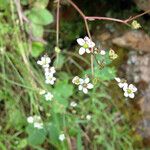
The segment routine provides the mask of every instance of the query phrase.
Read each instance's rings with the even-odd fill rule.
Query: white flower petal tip
[[[60,134],[59,136],[59,140],[62,141],[66,140],[65,139],[65,135],[64,134]]]
[[[79,39],[78,37],[77,42],[80,46],[83,46],[85,43],[84,39],[80,38]]]
[[[122,80],[118,77],[115,77],[115,79],[118,83],[119,82]]]

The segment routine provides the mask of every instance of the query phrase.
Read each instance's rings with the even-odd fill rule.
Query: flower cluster
[[[38,60],[37,63],[38,64],[42,66],[44,70],[45,74],[45,82],[46,84],[50,84],[53,85],[56,80],[56,78],[54,76],[55,72],[56,72],[54,67],[50,67],[51,60],[47,55],[43,55],[45,56],[41,57],[41,60]]]
[[[92,83],[90,83],[90,79],[87,77],[84,79],[80,78],[77,76],[76,76],[72,79],[72,83],[78,85],[78,89],[81,91],[83,91],[86,95],[88,93],[88,89],[92,89],[94,87]]]
[[[132,29],[137,29],[141,28],[140,22],[139,24],[137,21],[138,20],[133,20],[131,24]]]
[[[126,81],[117,77],[114,79],[118,82],[118,86],[123,89],[124,93],[125,98],[126,97],[133,98],[135,97],[135,94],[134,94],[137,90],[137,89],[133,84],[129,84],[129,86],[127,82],[126,84]]]
[[[36,116],[30,116],[27,118],[27,122],[34,125],[34,127],[39,129],[43,129],[43,123],[40,116],[34,115]]]

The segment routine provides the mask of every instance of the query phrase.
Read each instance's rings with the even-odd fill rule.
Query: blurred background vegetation
[[[92,36],[98,47],[107,49],[113,47],[119,56],[119,58],[111,63],[108,60],[104,69],[99,70],[95,70],[98,81],[95,81],[95,88],[87,95],[80,93],[73,86],[71,82],[72,78],[76,75],[82,76],[89,73],[90,65],[90,58],[86,56],[82,57],[78,54],[78,48],[76,42],[77,37],[84,37],[86,33],[83,20],[79,15],[66,0],[61,0],[60,13],[60,47],[61,51],[56,62],[56,54],[54,49],[56,45],[56,32],[55,28],[56,24],[56,7],[57,1],[47,0],[0,0],[0,80],[0,150],[69,150],[136,150],[140,149],[144,150],[149,149],[149,136],[145,136],[144,127],[139,123],[143,118],[141,108],[134,100],[130,102],[125,100],[122,92],[117,86],[113,79],[118,74],[122,77],[129,79],[129,81],[134,81],[126,69],[130,51],[144,57],[148,52],[135,51],[132,47],[125,46],[125,48],[113,43],[112,40],[132,30],[130,27],[118,23],[107,21],[100,21],[90,22],[89,25]],[[83,12],[88,15],[104,16],[125,19],[143,12],[142,8],[139,5],[136,0],[96,0],[92,1],[88,0],[73,0]],[[42,69],[36,64],[37,60],[46,53],[52,58],[52,64],[57,68],[57,81],[54,87],[45,85]],[[44,129],[39,130],[28,124],[26,118],[31,115],[40,115],[44,123]],[[148,35],[145,36],[150,36],[150,16],[147,14],[138,19],[142,26],[142,31]],[[45,101],[43,97],[39,94],[39,89],[44,89],[52,92],[57,100],[50,102]],[[144,91],[148,84],[142,80],[135,83]],[[58,138],[62,131],[67,136],[65,141],[61,142]],[[70,101],[75,101],[79,104],[76,109],[70,108]],[[85,116],[89,114],[93,117],[89,122]],[[139,92],[137,100],[140,103],[142,92]],[[150,133],[148,125],[145,131]]]

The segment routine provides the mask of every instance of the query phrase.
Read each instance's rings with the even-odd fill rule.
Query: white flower
[[[114,79],[118,82],[118,86],[121,88],[124,88],[122,87],[127,86],[127,84],[125,80],[121,79],[118,77],[117,77]]]
[[[60,134],[59,136],[59,140],[62,141],[66,140],[65,139],[65,135],[64,134]]]
[[[87,53],[91,53],[90,48],[92,48],[96,45],[95,44],[92,40],[91,42],[91,39],[90,39],[86,36],[84,39],[80,38],[77,39],[77,43],[82,47],[79,49],[79,54],[82,55],[86,52]]]
[[[43,124],[40,116],[34,115],[36,116],[29,116],[27,119],[28,123],[33,124],[35,128],[42,129],[43,128]]]
[[[49,84],[53,85],[56,79],[52,74],[50,74],[47,76],[46,77],[45,83],[48,84]]]
[[[53,96],[49,91],[46,95],[45,93],[45,100],[47,101],[51,101],[53,97]]]
[[[106,54],[105,50],[101,50],[100,53],[101,55],[105,55]]]
[[[51,60],[47,55],[43,55],[45,56],[41,57],[41,60],[38,60],[37,63],[38,64],[42,66],[44,68],[50,67],[49,66],[49,62],[50,64]]]
[[[35,128],[42,129],[43,127],[43,123],[35,122],[34,125]]]
[[[77,76],[76,76],[72,79],[72,83],[78,85],[82,83],[83,83],[83,79],[82,79]]]
[[[33,123],[34,122],[34,118],[31,116],[30,115],[27,119],[28,124],[29,123]]]
[[[91,115],[87,115],[86,118],[87,120],[91,120]]]
[[[134,92],[138,91],[137,90],[137,88],[132,84],[128,85],[127,85],[123,87],[124,93],[124,95],[125,97],[134,98],[135,96]]]
[[[77,103],[73,101],[70,103],[71,108],[72,107],[76,107],[77,105]]]
[[[78,89],[83,91],[85,94],[88,93],[88,89],[92,89],[93,88],[93,84],[88,82],[90,81],[88,77],[87,76],[79,86]]]
[[[49,68],[45,68],[45,76],[51,75],[52,73],[52,75],[56,72],[55,67],[51,67]]]

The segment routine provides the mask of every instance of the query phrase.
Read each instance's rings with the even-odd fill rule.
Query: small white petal
[[[82,55],[85,53],[85,48],[81,47],[79,50],[79,54]]]
[[[84,83],[89,83],[90,79],[87,77],[86,79],[85,77]]]
[[[84,39],[80,38],[79,39],[78,37],[77,42],[80,46],[83,46],[85,43]]]
[[[126,92],[124,92],[124,96],[127,97],[130,95]]]
[[[121,82],[121,79],[119,77],[115,77],[115,79],[117,82]]]
[[[123,86],[127,87],[127,83],[120,83],[122,82],[118,83],[118,86],[121,88],[125,87]]]
[[[80,84],[78,87],[79,90],[82,90],[83,88],[82,84],[81,86]]]
[[[137,88],[132,84],[129,85],[129,89],[130,89],[134,92],[138,91],[137,90]]]
[[[94,87],[92,83],[88,83],[87,86],[88,89],[92,89]]]
[[[135,97],[134,93],[130,93],[129,96],[130,98],[134,98]]]
[[[84,39],[86,41],[90,42],[91,41],[89,37],[85,36]]]
[[[86,95],[88,92],[87,88],[83,88],[83,91]]]
[[[87,53],[91,53],[91,52],[87,47],[86,52]]]
[[[128,84],[126,83],[123,88],[123,89],[125,92],[128,88]]]
[[[95,43],[91,41],[88,45],[89,45],[90,48],[93,48],[95,45]]]
[[[84,81],[81,77],[80,79],[80,84],[83,84],[84,82]]]

